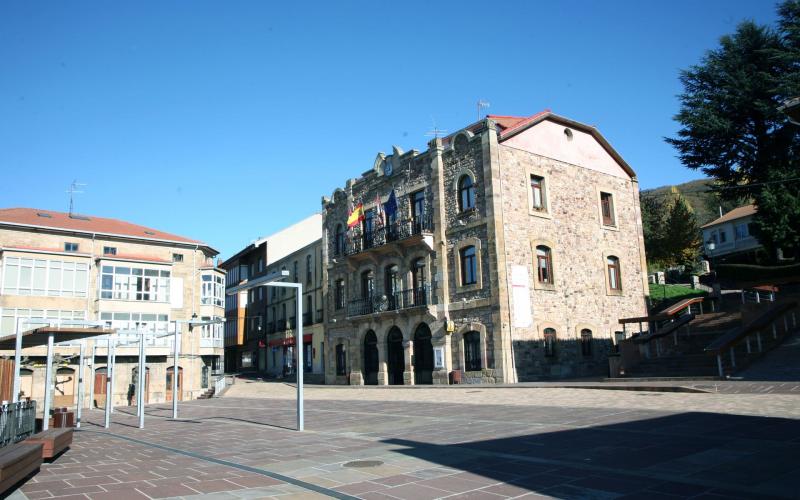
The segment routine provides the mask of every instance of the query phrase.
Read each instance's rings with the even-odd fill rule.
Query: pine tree
[[[690,169],[701,170],[719,182],[721,197],[730,200],[752,197],[759,209],[755,218],[757,235],[762,243],[769,248],[797,249],[800,236],[800,183],[796,179],[800,174],[800,127],[789,122],[788,117],[778,109],[783,101],[800,95],[800,0],[789,0],[779,6],[779,20],[777,29],[757,25],[750,21],[741,23],[734,34],[721,37],[719,48],[708,52],[701,63],[681,73],[684,90],[680,97],[682,106],[675,118],[682,126],[676,137],[666,139],[677,149],[682,163]]]

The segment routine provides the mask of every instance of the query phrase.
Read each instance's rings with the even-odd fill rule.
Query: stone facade
[[[464,382],[498,382],[606,374],[618,318],[645,314],[645,266],[637,181],[632,170],[594,128],[547,112],[529,118],[489,117],[445,138],[431,141],[426,152],[404,152],[395,147],[392,155],[379,154],[372,169],[322,200],[326,299],[326,382],[342,384],[446,384],[452,376]],[[351,208],[362,203],[368,218],[348,232],[346,221]],[[549,278],[542,281],[538,273],[537,247],[549,248]],[[531,182],[533,176],[543,182],[544,206],[534,206]],[[388,219],[385,206],[393,190],[397,199],[398,211],[393,220]]]
[[[66,321],[94,321],[123,332],[141,330],[165,334],[163,338],[150,340],[146,349],[148,386],[146,402],[162,402],[171,398],[171,386],[167,386],[167,370],[173,366],[172,335],[177,320],[222,318],[223,312],[224,274],[214,265],[213,258],[217,252],[205,244],[178,237],[174,240],[106,233],[94,227],[95,217],[85,217],[86,230],[65,229],[5,223],[0,215],[0,311],[2,336],[15,334],[18,325],[23,330]],[[192,329],[181,327],[179,363],[182,399],[195,399],[213,385],[214,374],[223,370],[222,325],[208,325]],[[77,402],[78,346],[56,346],[55,353],[61,361],[55,374],[56,386],[55,406],[74,406]],[[104,382],[95,387],[95,378],[103,379],[107,361],[106,340],[88,340],[86,346],[86,363],[84,367],[85,397],[102,403],[105,399]],[[113,395],[115,405],[128,405],[130,384],[135,384],[134,370],[138,365],[138,344],[117,347]],[[153,277],[153,295],[147,300],[131,285],[129,298],[124,299],[117,296],[118,291],[103,293],[103,277],[108,270],[118,268],[130,273],[140,272]],[[44,393],[44,370],[47,349],[42,347],[23,350],[22,387],[26,397],[42,400]],[[41,221],[42,226],[51,220],[68,216],[47,211],[52,217]],[[113,278],[106,277],[106,285],[117,285]],[[7,351],[0,354],[13,357],[14,351]],[[66,251],[67,244],[74,245],[74,250]]]

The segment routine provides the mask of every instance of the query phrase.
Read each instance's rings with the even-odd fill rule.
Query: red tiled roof
[[[97,233],[145,239],[165,240],[182,243],[190,243],[205,246],[202,242],[150,228],[115,219],[90,216],[75,216],[71,217],[66,213],[28,208],[9,208],[0,210],[0,223],[9,223],[27,226],[47,227],[55,229]]]
[[[722,216],[700,227],[704,228],[727,222],[748,216],[754,215],[757,211],[756,205],[750,204],[735,208]]]

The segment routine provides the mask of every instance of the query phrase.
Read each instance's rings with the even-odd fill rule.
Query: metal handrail
[[[431,287],[426,285],[425,287],[404,290],[389,294],[378,296],[370,296],[350,301],[348,305],[348,316],[357,316],[411,308],[424,306],[430,304],[430,295]]]
[[[746,324],[718,337],[703,350],[709,354],[719,354],[741,342],[745,341],[748,336],[761,330],[769,326],[779,317],[798,307],[798,302],[789,302],[778,305],[767,310]]]
[[[431,214],[425,214],[421,217],[398,220],[392,223],[378,227],[369,232],[348,236],[339,242],[334,241],[331,250],[332,256],[337,256],[343,253],[346,256],[354,255],[370,249],[382,246],[392,242],[404,240],[413,236],[433,232],[433,219]]]

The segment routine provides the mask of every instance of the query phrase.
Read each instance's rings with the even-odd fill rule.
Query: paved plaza
[[[148,405],[145,430],[138,429],[134,409],[121,407],[113,415],[111,430],[102,429],[103,413],[97,410],[87,412],[83,428],[75,434],[73,447],[20,487],[11,498],[111,498],[118,500],[138,498],[363,498],[367,499],[500,498],[533,498],[539,496],[561,498],[797,498],[800,493],[800,397],[788,391],[765,394],[761,391],[675,392],[631,391],[539,386],[504,388],[485,387],[408,388],[309,387],[306,392],[306,433],[294,432],[294,388],[285,384],[238,380],[222,398],[181,403],[179,421],[172,421],[168,405]]]

